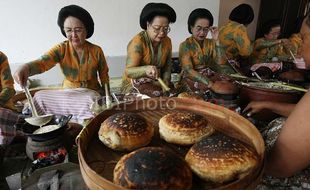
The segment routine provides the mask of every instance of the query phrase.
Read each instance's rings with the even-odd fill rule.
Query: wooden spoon
[[[160,77],[157,78],[157,79],[161,86],[165,92],[170,91],[170,89]]]

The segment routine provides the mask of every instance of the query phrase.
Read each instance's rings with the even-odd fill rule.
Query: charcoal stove
[[[61,163],[65,163],[68,162],[68,152],[69,148],[64,142],[65,135],[63,135],[58,137],[44,141],[35,141],[29,137],[28,137],[26,145],[26,153],[31,162],[29,162],[28,166],[24,168],[23,175],[24,178],[30,176],[35,170],[49,166]]]
[[[32,160],[36,160],[38,157],[39,153],[43,152],[47,152],[59,149],[59,148],[64,147],[67,151],[66,146],[64,142],[64,135],[61,136],[55,138],[44,141],[36,141],[29,137],[28,137],[26,145],[26,152],[28,157]]]

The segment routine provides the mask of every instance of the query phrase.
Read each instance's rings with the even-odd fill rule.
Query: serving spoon
[[[30,105],[32,112],[32,117],[26,118],[25,119],[26,122],[30,124],[35,126],[39,126],[41,127],[46,124],[50,122],[53,116],[52,114],[40,115],[38,115],[37,111],[34,105],[32,97],[30,93],[27,84],[24,88],[25,93],[28,101]]]
[[[161,86],[165,95],[169,97],[172,97],[176,95],[176,93],[172,93],[170,87],[167,85],[166,84],[159,76],[157,79]]]
[[[160,77],[157,78],[157,79],[161,86],[164,91],[166,92],[170,91],[170,89]]]

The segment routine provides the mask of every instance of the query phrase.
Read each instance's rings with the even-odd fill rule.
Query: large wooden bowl
[[[299,92],[295,91],[286,91],[270,89],[260,88],[252,86],[242,86],[240,92],[239,97],[240,95],[240,105],[243,109],[244,108],[252,101],[270,101],[288,103],[296,103],[299,101],[303,94]],[[280,116],[268,110],[265,110],[265,109],[260,112],[252,116],[254,118],[261,121],[269,122]]]
[[[198,190],[208,187],[208,189],[225,190],[254,189],[260,181],[263,172],[264,150],[264,142],[258,130],[247,120],[238,114],[223,107],[203,101],[177,98],[156,98],[136,101],[130,104],[121,104],[114,108],[103,112],[92,120],[81,132],[77,139],[78,149],[78,154],[81,172],[85,182],[90,189],[96,189],[117,190],[125,188],[113,184],[113,170],[115,165],[122,155],[127,153],[114,151],[106,147],[98,138],[98,133],[101,124],[106,118],[115,113],[124,111],[137,113],[146,118],[148,121],[153,123],[156,132],[150,146],[163,146],[173,150],[183,157],[190,147],[183,147],[170,144],[165,142],[159,138],[158,127],[158,122],[160,118],[166,114],[178,111],[185,112],[193,112],[207,117],[217,130],[242,141],[253,147],[257,152],[259,156],[259,161],[257,166],[247,175],[242,178],[226,184],[206,184],[202,181],[198,180],[193,180],[193,189]]]

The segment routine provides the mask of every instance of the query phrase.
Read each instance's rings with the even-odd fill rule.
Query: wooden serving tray
[[[145,118],[155,126],[155,133],[152,142],[147,146],[160,146],[172,149],[177,153],[184,157],[191,146],[185,147],[167,143],[159,137],[158,126],[159,119],[166,114],[176,112],[193,112],[205,116],[209,121],[215,127],[217,131],[238,139],[253,147],[257,152],[259,156],[259,162],[256,168],[247,175],[234,181],[224,184],[212,184],[203,181],[196,176],[193,179],[193,190],[207,189],[220,190],[254,189],[260,181],[263,171],[264,151],[264,142],[259,132],[254,125],[244,118],[236,113],[221,106],[198,100],[175,98],[156,98],[152,99],[140,100],[130,103],[126,103],[115,106],[110,110],[106,110],[94,118],[81,132],[77,138],[79,162],[82,175],[85,182],[90,189],[104,189],[109,190],[126,189],[113,184],[113,171],[117,162],[122,156],[129,152],[121,152],[110,149],[101,142],[98,137],[98,132],[103,121],[108,117],[116,113],[125,111],[137,113]]]

